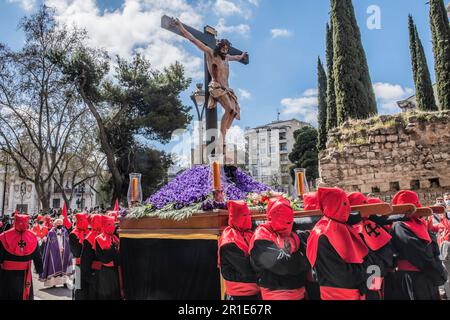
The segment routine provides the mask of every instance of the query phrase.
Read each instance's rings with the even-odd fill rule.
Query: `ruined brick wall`
[[[348,191],[360,191],[364,193],[375,193],[381,195],[391,195],[399,189],[417,190],[419,194],[450,191],[450,111],[430,113],[412,113],[389,116],[382,116],[362,121],[353,121],[345,124],[341,127],[330,132],[327,145],[327,149],[320,153],[319,160],[321,179],[325,185],[341,187]]]

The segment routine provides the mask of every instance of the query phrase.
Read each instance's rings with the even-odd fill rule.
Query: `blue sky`
[[[164,13],[181,18],[185,23],[198,27],[208,24],[217,28],[220,36],[230,39],[234,46],[249,52],[251,61],[249,66],[233,63],[230,84],[241,98],[242,120],[234,123],[241,128],[252,127],[276,120],[278,109],[281,113],[281,119],[295,118],[313,122],[316,116],[317,57],[325,58],[325,26],[329,18],[329,0],[137,0],[46,0],[47,5],[56,6],[59,19],[67,23],[76,23],[88,29],[92,39],[92,43],[124,56],[129,56],[135,50],[142,52],[148,56],[157,69],[179,60],[184,64],[189,75],[193,77],[193,86],[182,96],[185,104],[192,105],[189,96],[196,82],[202,82],[202,62],[200,53],[187,41],[178,38],[159,28],[159,17]],[[433,79],[435,80],[428,13],[428,6],[424,0],[355,0],[354,6],[368,60],[372,80],[376,88],[380,113],[398,112],[395,102],[413,94],[414,88],[410,63],[407,20],[409,12],[414,16],[425,49]],[[22,34],[18,32],[16,26],[21,17],[33,11],[42,0],[0,0],[0,41],[12,47],[19,47],[23,40]],[[381,29],[368,29],[367,22],[374,12],[368,12],[368,8],[374,4],[380,13]]]

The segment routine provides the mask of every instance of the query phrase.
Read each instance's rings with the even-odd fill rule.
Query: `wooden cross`
[[[204,110],[206,110],[206,115],[207,150],[211,149],[207,147],[215,142],[216,137],[218,137],[217,130],[217,124],[218,120],[217,113],[217,108],[211,109],[207,108],[209,97],[208,86],[212,79],[207,67],[206,59],[204,56],[205,92],[205,99]],[[184,28],[196,38],[213,50],[216,46],[217,42],[217,31],[213,28],[209,26],[205,26],[203,32],[202,32],[187,25],[183,24]],[[173,23],[173,19],[165,14],[161,19],[161,27],[178,35],[184,37],[184,36],[180,31]],[[228,55],[240,55],[244,52],[231,46]],[[239,62],[246,65],[250,63],[248,54]],[[212,154],[216,153],[213,149]]]

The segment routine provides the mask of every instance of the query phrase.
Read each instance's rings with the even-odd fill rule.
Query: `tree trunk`
[[[48,211],[46,210],[50,209],[50,194],[43,183],[39,182],[35,182],[35,186],[37,194],[38,194],[38,198],[41,204],[41,207],[43,211]]]

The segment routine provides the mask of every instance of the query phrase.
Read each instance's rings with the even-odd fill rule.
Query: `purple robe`
[[[70,249],[69,240],[69,235],[66,229],[64,228],[61,229],[63,248],[62,254],[61,255],[57,237],[57,232],[55,228],[52,228],[48,234],[43,256],[43,272],[39,276],[40,281],[44,281],[53,277],[56,277],[70,275],[67,273],[69,266],[73,265],[73,256]]]

